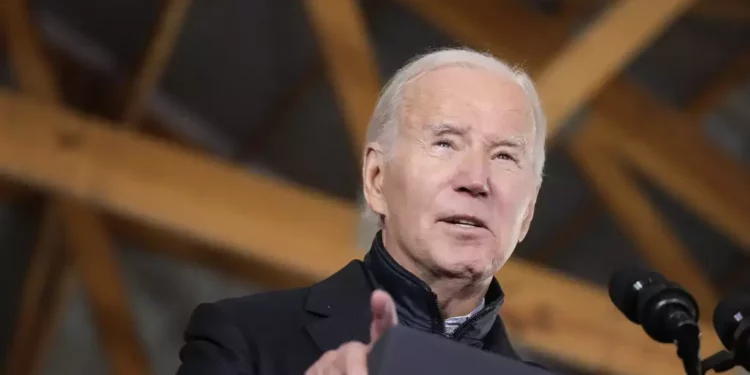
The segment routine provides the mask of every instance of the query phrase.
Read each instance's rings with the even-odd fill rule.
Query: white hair
[[[532,111],[532,119],[535,130],[535,138],[533,144],[533,168],[540,184],[542,179],[545,160],[545,144],[547,129],[547,123],[538,94],[530,77],[519,68],[513,67],[489,54],[483,53],[466,48],[449,48],[435,51],[416,57],[398,71],[384,86],[368,126],[366,137],[366,143],[377,142],[386,153],[390,152],[399,130],[399,123],[404,93],[406,86],[431,71],[442,67],[455,66],[484,69],[488,71],[512,78],[522,89],[530,104]],[[372,215],[368,208],[366,215]]]

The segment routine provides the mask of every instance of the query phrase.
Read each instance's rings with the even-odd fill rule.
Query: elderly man
[[[385,88],[370,122],[362,169],[364,195],[371,213],[381,226],[364,261],[355,260],[327,279],[308,288],[258,294],[199,306],[194,312],[186,332],[179,375],[200,374],[365,374],[367,352],[386,330],[396,324],[440,335],[479,349],[518,359],[511,345],[498,313],[505,295],[494,277],[528,232],[542,178],[546,124],[535,89],[527,76],[493,57],[464,49],[439,50],[415,59],[397,73]]]

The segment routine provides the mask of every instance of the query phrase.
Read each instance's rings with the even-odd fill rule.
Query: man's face
[[[413,271],[476,279],[489,277],[499,270],[526,234],[532,217],[538,189],[538,182],[533,167],[534,128],[530,104],[520,86],[511,79],[485,70],[456,67],[444,67],[425,74],[405,89],[400,116],[400,127],[390,155],[368,151],[365,165],[366,195],[373,210],[385,217],[383,230],[386,246],[397,260]]]

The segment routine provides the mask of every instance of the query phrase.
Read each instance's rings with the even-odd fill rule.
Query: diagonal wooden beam
[[[314,276],[328,273],[329,262],[318,257],[332,245],[329,239],[318,243],[314,239],[325,237],[335,239],[339,249],[353,244],[357,215],[345,201],[332,200],[323,195],[302,193],[293,186],[284,185],[228,167],[211,157],[188,152],[176,146],[121,130],[107,129],[112,123],[93,120],[83,120],[67,111],[26,99],[18,99],[4,91],[0,96],[0,155],[7,163],[2,173],[32,185],[52,188],[55,192],[78,197],[89,197],[88,203],[140,221],[156,222],[192,237],[196,217],[206,225],[200,236],[209,243],[216,242],[236,245],[229,248],[252,248],[267,260],[275,260],[274,248],[298,249],[297,260],[287,265],[292,268],[318,271]],[[267,242],[257,242],[251,238],[268,239],[268,234],[283,229],[277,225],[284,222],[298,224],[300,232]],[[39,149],[39,153],[17,153],[26,146]],[[255,211],[264,212],[267,218],[246,215]],[[22,130],[17,124],[37,124],[47,122],[47,126],[24,126]],[[197,217],[190,207],[199,207],[204,211]],[[324,222],[318,217],[318,212],[326,212],[328,219]],[[346,254],[338,259],[345,263],[351,254]],[[351,233],[351,242],[340,233]],[[196,204],[185,205],[188,200]]]
[[[618,83],[608,85],[592,103],[592,107],[614,123],[623,123],[622,129],[637,137],[647,138],[648,154],[638,154],[639,147],[636,141],[628,142],[631,146],[625,155],[667,190],[746,248],[748,232],[740,229],[748,227],[746,198],[738,192],[746,190],[745,171],[721,154],[696,132],[698,127],[690,124],[692,120],[667,108],[642,90],[634,90],[618,79]],[[492,52],[515,63],[523,63],[533,72],[544,66],[544,56],[552,56],[554,49],[561,48],[571,25],[552,21],[545,26],[543,19],[511,2],[499,3],[487,0],[463,0],[460,7],[447,0],[399,0],[409,5],[444,30],[470,45],[481,48],[485,46]],[[708,152],[710,163],[697,160],[703,154],[689,151],[690,147]],[[664,126],[650,127],[656,123]],[[723,169],[732,173],[721,173]],[[713,169],[707,166],[713,163]]]
[[[49,261],[60,252],[60,237],[70,241],[71,237],[64,237],[59,233],[63,224],[79,225],[70,221],[79,219],[70,214],[75,211],[84,213],[89,208],[64,198],[52,200],[45,210],[45,221],[61,220],[62,224],[47,224],[39,237],[39,244],[31,259],[29,275],[22,299],[22,309],[19,314],[22,323],[33,322],[19,326],[12,345],[15,350],[9,358],[9,368],[19,375],[32,371],[42,356],[58,318],[59,306],[65,298],[70,270],[66,257],[70,254],[63,253],[63,261]],[[28,10],[28,3],[24,0],[11,0],[3,3],[5,20],[13,65],[18,76],[21,90],[35,97],[50,103],[62,103],[63,99],[50,61],[46,54],[41,41],[36,34]],[[74,265],[86,275],[96,271],[99,263],[106,264],[109,248],[102,247],[97,251],[88,253],[85,262],[80,260]],[[116,272],[99,273],[98,281],[86,277],[84,284],[94,283],[98,286],[108,286],[117,281],[112,279],[117,277]],[[94,238],[105,236],[104,228],[90,227],[84,228],[93,230],[84,235]],[[95,303],[102,303],[102,298],[125,297],[111,292],[92,296]],[[138,342],[125,342],[131,353],[142,351]],[[72,252],[80,251],[79,244],[71,241],[68,247]],[[127,369],[132,370],[143,364],[135,358]],[[100,324],[100,330],[113,330],[112,325]],[[131,374],[146,374],[146,367],[142,367]],[[43,303],[34,300],[53,300],[51,308]],[[115,355],[123,349],[117,348],[109,353]],[[111,349],[112,342],[105,341],[104,346]],[[117,366],[121,366],[116,357],[111,357]],[[46,289],[51,289],[51,295],[43,293]],[[40,285],[53,285],[48,288],[37,287]],[[123,310],[124,316],[129,314],[128,310]],[[123,324],[127,324],[128,320],[122,320]]]
[[[605,371],[612,374],[631,373],[627,370],[618,372],[608,370],[620,366],[623,370],[631,367],[626,358],[638,358],[644,360],[643,367],[631,368],[633,374],[677,373],[678,369],[666,347],[657,347],[658,352],[651,351],[655,346],[649,343],[644,347],[638,347],[635,342],[643,340],[643,334],[633,326],[622,324],[606,326],[589,319],[595,314],[602,316],[613,316],[612,306],[602,289],[542,268],[515,260],[498,275],[510,297],[508,306],[503,308],[502,315],[511,333],[514,342],[535,351],[574,362],[593,371]],[[226,275],[271,288],[288,288],[308,285],[316,280],[295,275],[289,268],[271,269],[267,265],[249,262],[238,253],[222,252],[221,248],[206,246],[187,238],[179,237],[130,221],[112,217],[112,227],[129,239],[150,249],[158,251],[222,271]],[[577,309],[560,309],[568,303],[579,303],[590,308],[588,312],[591,316],[583,316],[577,313]],[[646,368],[655,363],[657,367]],[[619,353],[612,357],[611,352]]]
[[[84,286],[89,296],[99,338],[110,362],[110,367],[114,375],[146,374],[149,366],[146,356],[140,347],[140,340],[135,329],[136,325],[129,304],[115,252],[107,235],[107,230],[103,227],[101,218],[85,205],[70,199],[61,202],[61,208],[66,219],[64,224],[73,257],[80,271]]]
[[[628,321],[613,309],[606,291],[577,279],[554,272],[546,268],[526,262],[517,261],[501,269],[498,277],[508,295],[508,300],[501,312],[512,339],[518,345],[566,362],[575,364],[583,370],[599,374],[677,374],[685,372],[676,359],[674,345],[654,345],[641,329]],[[702,323],[702,356],[711,355],[721,348],[711,326]]]
[[[106,216],[107,227],[112,229],[114,235],[120,238],[127,243],[136,245],[140,248],[192,263],[199,267],[219,270],[224,275],[267,289],[284,289],[308,286],[317,280],[307,275],[296,274],[286,266],[274,267],[270,264],[250,261],[241,252],[230,252],[217,243],[211,244],[172,232],[153,227],[150,223],[110,214]]]
[[[450,0],[399,0],[397,1],[432,23],[436,27],[464,44],[471,46],[479,50],[486,50],[533,73],[537,73],[552,56],[569,38],[571,25],[568,19],[573,17],[532,17],[527,7],[518,1],[476,0],[464,0],[457,2]],[[569,9],[565,7],[565,12],[576,12],[577,8]]]
[[[7,0],[2,2],[0,15],[3,16],[3,23],[5,27],[5,35],[11,61],[20,86],[22,90],[44,100],[55,102],[61,100],[61,93],[56,81],[55,74],[46,57],[37,32],[33,25],[26,0]]]
[[[128,128],[137,128],[145,114],[147,100],[154,88],[158,83],[167,64],[180,34],[182,27],[192,3],[192,0],[164,0],[161,12],[153,34],[145,51],[142,60],[127,94],[121,118]]]
[[[364,17],[360,8],[355,0],[304,0],[306,9],[325,61],[328,75],[332,82],[347,125],[357,159],[366,139],[366,129],[380,90],[380,81],[374,53],[367,34]]]
[[[70,265],[61,243],[63,239],[60,232],[60,213],[54,201],[45,207],[33,252],[31,256],[24,282],[17,315],[17,324],[14,330],[6,363],[8,375],[24,375],[37,371],[48,347],[49,340],[56,328],[68,289]],[[52,67],[32,23],[26,0],[9,0],[2,3],[2,23],[5,27],[4,34],[19,87],[24,92],[42,101],[53,103],[61,101],[61,93]]]
[[[75,197],[101,210],[222,249],[223,254],[239,261],[288,270],[294,275],[312,280],[325,278],[356,257],[355,232],[359,212],[353,205],[295,185],[267,179],[208,157],[190,152],[129,132],[111,129],[110,124],[89,118],[82,118],[69,111],[0,91],[0,174],[56,193]],[[639,328],[618,315],[604,290],[519,260],[511,260],[499,274],[509,297],[503,313],[508,318],[509,328],[518,342],[540,351],[593,368],[617,374],[653,374],[678,373],[681,369],[672,347],[651,342]],[[706,353],[721,347],[708,325],[705,329]]]
[[[689,9],[688,14],[692,17],[717,20],[726,21],[746,21],[750,19],[750,4],[745,0],[699,0]],[[566,0],[567,5],[571,4],[584,5],[593,5],[602,3],[602,0]],[[614,0],[606,0],[603,2],[614,2]]]
[[[616,154],[614,142],[603,123],[607,120],[595,114],[587,119],[584,129],[572,141],[569,148],[570,153],[580,167],[585,177],[612,214],[619,225],[634,241],[643,258],[655,269],[684,286],[694,294],[703,312],[702,316],[707,322],[711,322],[711,314],[718,301],[717,295],[711,283],[692,256],[642,191]]]
[[[682,15],[696,0],[664,0],[656,2],[649,0],[626,0],[613,3],[608,9],[574,38],[535,78],[548,120],[550,136],[554,136],[556,132],[569,117],[599,91],[647,46],[665,30],[675,19]]]
[[[612,88],[598,98],[595,105],[598,111],[609,120],[604,127],[618,140],[617,146],[633,165],[664,189],[670,192],[683,203],[745,249],[750,250],[750,200],[747,194],[747,188],[750,184],[750,170],[721,150],[708,142],[694,118],[660,105],[635,85],[618,82]]]
[[[533,75],[548,118],[549,137],[553,138],[565,120],[603,88],[615,76],[646,46],[659,36],[668,25],[687,10],[696,0],[668,0],[656,2],[645,0],[625,0],[612,3],[606,11],[577,35],[569,39],[571,25],[568,18],[547,22],[543,19],[529,15],[529,11],[519,4],[482,0],[468,0],[458,3],[447,0],[400,0],[463,42],[480,49],[488,49],[495,54],[527,68]]]
[[[22,375],[38,373],[41,368],[45,349],[48,345],[65,301],[64,301],[69,284],[68,260],[63,247],[63,239],[61,235],[59,215],[54,206],[44,211],[39,228],[38,239],[33,250],[22,291],[14,331],[7,353],[5,375]]]

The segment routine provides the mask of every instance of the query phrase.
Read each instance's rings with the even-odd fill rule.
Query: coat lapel
[[[352,341],[369,342],[369,330],[371,322],[370,296],[373,289],[368,280],[365,269],[360,261],[352,261],[340,271],[312,287],[305,307],[308,312],[319,317],[307,325],[308,332],[323,353],[324,352],[335,349],[347,342]]]
[[[498,315],[493,325],[484,341],[485,345],[483,349],[490,352],[516,359],[521,359],[515,351],[510,341],[504,324],[500,316]]]

